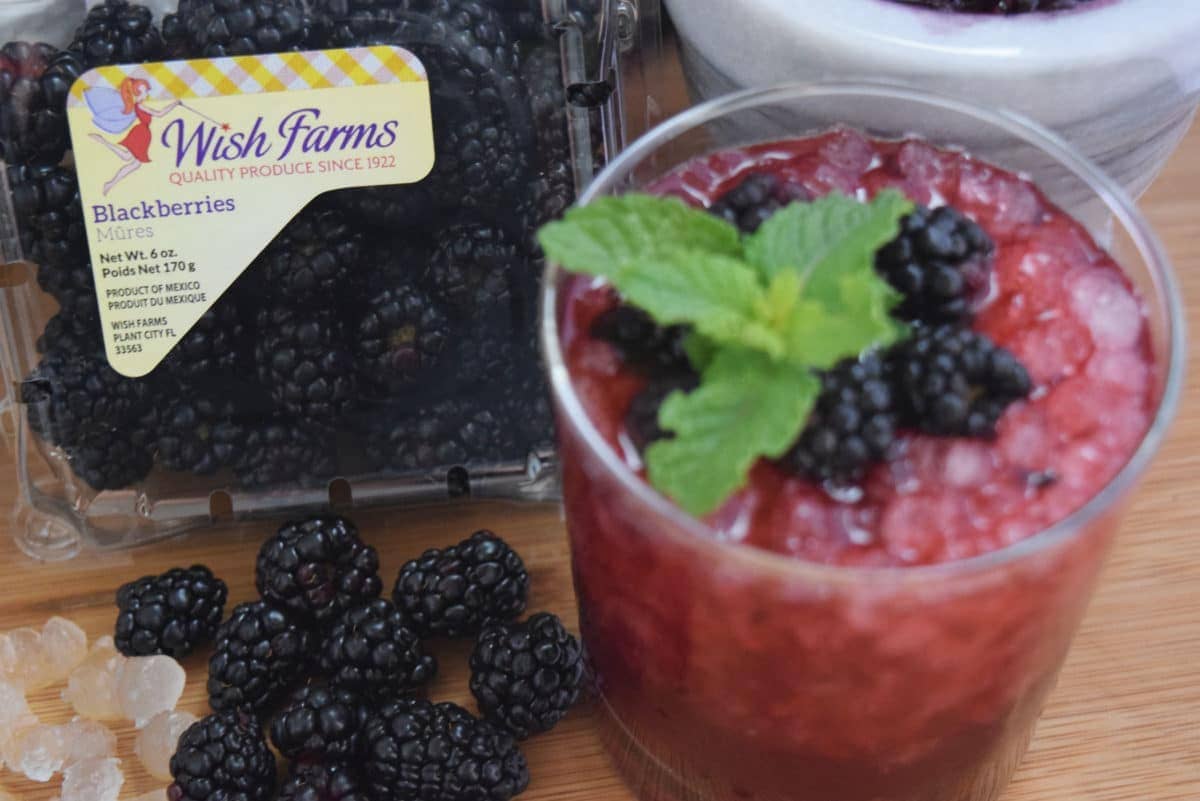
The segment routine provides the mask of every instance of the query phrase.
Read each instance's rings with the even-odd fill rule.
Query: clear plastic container
[[[627,135],[622,82],[645,85],[646,46],[657,46],[657,4],[597,0],[494,0],[465,4],[319,0],[232,4],[208,0],[154,1],[147,11],[116,0],[87,9],[81,0],[5,4],[0,16],[0,120],[0,152],[7,164],[0,213],[6,429],[17,460],[20,486],[14,531],[23,550],[40,558],[66,558],[82,547],[110,548],[134,545],[223,519],[288,513],[310,507],[425,502],[468,496],[544,501],[558,495],[552,428],[534,333],[541,263],[531,232],[564,209]],[[73,79],[94,66],[383,44],[404,47],[421,58],[431,82],[436,157],[433,172],[417,184],[343,189],[320,195],[292,220],[161,364],[143,380],[114,373],[104,356],[72,150],[61,107]],[[250,12],[256,25],[239,29]]]
[[[715,0],[667,0],[666,6],[679,33],[688,80],[696,100],[709,99],[739,89],[799,80],[886,80],[961,97],[984,106],[1016,110],[1053,129],[1137,197],[1151,183],[1186,132],[1200,98],[1200,54],[1193,45],[1200,33],[1200,6],[1175,0],[1094,0],[1067,11],[1005,15],[956,14],[890,0],[747,0],[736,4]]]
[[[848,567],[806,561],[735,543],[743,527],[787,517],[722,511],[730,530],[719,531],[687,515],[633,472],[628,462],[592,419],[574,382],[561,349],[560,332],[579,279],[551,267],[545,283],[543,334],[559,426],[564,500],[583,639],[594,671],[608,750],[630,786],[645,801],[757,799],[761,801],[995,801],[1019,763],[1087,604],[1131,491],[1155,454],[1177,409],[1184,371],[1184,317],[1166,253],[1142,216],[1116,184],[1057,137],[1021,118],[933,95],[883,86],[814,83],[743,92],[694,108],[656,129],[613,162],[579,201],[651,187],[670,171],[698,157],[749,144],[797,139],[850,122],[880,140],[919,135],[934,145],[963,146],[976,157],[1038,180],[1046,159],[1060,166],[1045,194],[1069,213],[1082,197],[1105,205],[1113,220],[1109,250],[1143,296],[1156,371],[1150,392],[1153,420],[1121,469],[1085,504],[1041,531],[977,557],[913,567]],[[699,167],[692,186],[702,193],[707,168]],[[746,150],[721,162],[746,165]],[[1040,158],[1022,160],[1032,148]]]

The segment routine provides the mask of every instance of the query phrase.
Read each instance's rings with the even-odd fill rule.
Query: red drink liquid
[[[1032,397],[1008,409],[992,442],[904,435],[901,458],[873,469],[853,497],[835,499],[814,484],[760,463],[746,488],[700,526],[660,503],[638,497],[564,418],[560,427],[565,502],[583,631],[621,768],[642,798],[791,799],[798,801],[979,801],[996,798],[1019,760],[1081,616],[1120,515],[1113,506],[1083,526],[1025,539],[1052,526],[1095,496],[1131,457],[1155,413],[1158,384],[1142,304],[1119,267],[1071,220],[1030,184],[997,168],[918,142],[878,142],[842,131],[817,138],[727,151],[691,162],[651,188],[705,206],[751,172],[770,171],[819,195],[833,190],[866,196],[894,186],[919,203],[949,203],[975,219],[997,242],[993,287],[973,326],[1021,358],[1038,385]],[[640,466],[623,429],[626,410],[643,380],[624,368],[609,345],[588,335],[591,320],[616,301],[611,291],[583,278],[566,284],[558,311],[564,359],[577,394],[601,437],[637,471]]]

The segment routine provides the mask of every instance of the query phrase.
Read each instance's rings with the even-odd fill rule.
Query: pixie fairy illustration
[[[111,179],[103,185],[103,194],[107,195],[114,186],[137,170],[141,165],[150,161],[149,150],[151,139],[151,119],[163,117],[182,104],[178,99],[157,110],[144,105],[150,94],[150,84],[145,79],[126,77],[116,90],[106,87],[94,87],[84,92],[84,98],[93,115],[93,123],[100,129],[110,134],[126,134],[121,140],[115,143],[96,133],[89,135],[92,139],[104,145],[124,162]]]

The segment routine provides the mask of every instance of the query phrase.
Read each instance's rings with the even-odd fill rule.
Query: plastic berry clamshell
[[[658,36],[658,3],[600,0],[178,0],[74,2],[9,3],[0,20],[0,157],[4,162],[0,231],[5,433],[16,454],[19,489],[14,532],[24,550],[42,559],[66,558],[81,549],[131,546],[229,518],[271,515],[324,506],[431,502],[468,496],[544,501],[558,494],[551,423],[535,337],[541,258],[533,233],[540,224],[560,214],[608,157],[654,121],[648,96]]]

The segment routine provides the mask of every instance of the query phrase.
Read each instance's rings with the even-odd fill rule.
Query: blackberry
[[[895,441],[898,420],[896,399],[891,386],[885,359],[878,353],[870,352],[859,358],[845,359],[821,375],[822,388],[805,428],[795,446],[784,458],[784,463],[799,473],[815,480],[842,482],[858,480],[870,464],[885,460]]]
[[[776,212],[793,202],[803,202],[813,199],[807,189],[798,183],[785,182],[770,173],[752,173],[721,195],[710,207],[709,212],[736,226],[744,233],[753,233]]]
[[[281,785],[277,801],[368,801],[368,796],[362,788],[352,769],[345,765],[336,763],[303,763],[292,765],[288,778]]]
[[[308,686],[297,691],[270,725],[271,740],[282,755],[290,760],[308,762],[340,762],[354,759],[358,755],[359,735],[367,714],[367,708],[352,691],[343,688],[316,686]]]
[[[108,428],[128,429],[146,412],[151,402],[152,385],[148,380],[126,378],[113,370],[101,352],[79,355],[52,351],[46,354],[37,369],[21,383],[21,402],[36,407],[30,410],[30,422],[36,434],[53,444],[72,444],[88,433],[108,433]],[[108,439],[116,441],[111,434]]]
[[[396,391],[416,381],[440,363],[451,337],[450,324],[444,313],[424,293],[412,286],[400,285],[376,294],[368,303],[366,313],[358,324],[356,337],[357,359],[363,382],[381,391]]]
[[[287,483],[309,486],[326,482],[336,474],[335,446],[331,436],[326,431],[282,418],[274,418],[249,426],[241,457],[234,465],[234,472],[240,487],[258,488]]]
[[[434,247],[433,239],[426,230],[410,229],[397,234],[380,231],[368,238],[368,249],[366,260],[370,267],[367,283],[368,295],[372,296],[400,286],[423,282],[428,271]]]
[[[326,514],[286,523],[260,547],[256,563],[256,587],[265,601],[325,626],[350,608],[377,598],[383,589],[378,573],[379,561],[376,550],[362,541],[354,524],[343,517]]]
[[[174,781],[166,790],[168,801],[268,801],[274,791],[276,778],[275,758],[268,748],[260,728],[255,721],[234,710],[209,715],[191,726],[180,736],[176,750],[170,761],[170,771]]]
[[[548,613],[539,613],[520,623],[490,625],[482,631],[470,657],[470,688],[485,718],[520,739],[551,730],[578,700],[583,673],[582,653],[578,642],[565,628],[557,617]]]
[[[29,164],[50,165],[59,164],[70,145],[66,113],[66,103],[70,88],[86,69],[77,56],[44,43],[10,42],[0,47],[0,158],[8,164]]]
[[[150,8],[123,0],[104,0],[104,2],[91,8],[82,24],[76,31],[68,49],[78,55],[88,69],[106,65],[140,63],[160,60],[165,52],[162,37],[153,20],[153,13]]]
[[[123,489],[146,478],[153,466],[153,454],[145,443],[146,433],[135,429],[130,431],[113,428],[91,430],[63,445],[69,463],[73,472],[93,489],[99,491]]]
[[[206,310],[195,324],[175,345],[162,362],[165,369],[181,379],[190,380],[208,378],[218,373],[233,375],[239,373],[244,359],[244,350],[246,333],[239,308],[231,299],[223,297],[213,306]]]
[[[569,152],[567,104],[560,51],[556,41],[535,47],[523,56],[520,63],[520,72],[530,99],[530,110],[534,124],[538,152],[544,157],[543,165],[550,163],[548,159],[558,159]],[[536,1],[540,10],[541,0]]]
[[[679,371],[652,377],[645,386],[634,397],[626,414],[624,424],[631,441],[639,451],[643,451],[654,442],[674,436],[661,428],[658,420],[659,410],[667,398],[676,391],[691,392],[699,385],[699,376],[693,372]]]
[[[18,164],[7,167],[7,177],[14,211],[22,243],[24,257],[59,272],[87,262],[87,246],[82,209],[76,177],[70,169],[53,165],[25,165]]]
[[[258,317],[258,341],[254,350],[259,381],[271,389],[272,398],[279,407],[303,420],[323,424],[333,423],[353,408],[358,399],[358,392],[354,359],[348,347],[347,333],[341,320],[329,310],[305,311],[281,306],[261,310]]]
[[[369,718],[364,731],[363,772],[369,796],[375,801],[390,801],[401,798],[428,801],[507,801],[527,788],[529,780],[528,766],[514,739],[491,724],[477,719],[460,706],[448,702],[436,704],[425,700],[403,699],[385,703]]]
[[[491,531],[481,530],[454,546],[443,549],[430,549],[402,566],[393,590],[393,598],[410,624],[423,636],[455,637],[474,634],[488,623],[513,620],[524,611],[528,589],[528,575],[520,556]]]
[[[92,319],[99,325],[99,310],[91,265],[85,261],[81,263],[57,265],[46,262],[39,264],[37,271],[37,283],[59,303],[61,310],[78,319]]]
[[[282,305],[324,307],[331,297],[342,296],[361,282],[364,269],[364,244],[362,235],[353,229],[341,211],[319,207],[306,208],[290,222],[256,260],[253,269],[259,272],[258,277]]]
[[[517,247],[502,229],[484,223],[464,223],[444,228],[438,235],[436,248],[432,256],[427,280],[433,295],[458,313],[476,318],[493,311],[507,310],[511,301],[510,277],[521,269],[522,258]]]
[[[1027,397],[1033,386],[1029,374],[1013,355],[981,334],[951,325],[918,326],[912,338],[894,347],[890,355],[904,423],[934,435],[986,437],[993,435],[996,422],[1011,403]]]
[[[173,57],[217,57],[260,54],[303,50],[313,40],[313,23],[300,0],[190,0],[180,3],[177,13],[164,16],[163,31],[167,52]]]
[[[325,47],[342,48],[387,43],[388,36],[397,24],[397,14],[409,10],[409,0],[315,0],[312,6],[317,14],[320,39]]]
[[[922,5],[941,10],[974,13],[1012,14],[1043,11],[1067,10],[1092,0],[899,0],[911,4]]]
[[[241,459],[247,436],[246,426],[240,423],[235,402],[212,395],[186,393],[168,402],[161,416],[157,444],[159,462],[168,469],[200,475],[210,475],[222,469],[231,467]]]
[[[388,694],[415,691],[430,681],[436,673],[437,663],[433,656],[424,653],[417,633],[393,603],[384,599],[378,599],[347,610],[334,623],[325,639],[321,654],[321,668],[334,685],[352,690]]]
[[[232,710],[259,711],[275,701],[296,681],[304,676],[310,661],[311,638],[308,631],[295,623],[288,613],[260,601],[238,605],[217,631],[215,649],[209,661],[207,685],[210,706],[217,711]]]
[[[973,306],[987,290],[994,245],[982,228],[952,207],[944,206],[936,209],[921,207],[901,220],[901,234],[877,253],[874,267],[905,297],[892,314],[903,319],[930,322],[962,321],[970,317]]]
[[[516,448],[514,437],[497,414],[465,398],[447,398],[403,413],[378,425],[366,446],[367,458],[376,469],[405,473],[461,466],[511,458]]]
[[[530,451],[546,451],[553,448],[555,440],[554,418],[550,401],[550,392],[544,376],[540,370],[534,370],[526,376],[519,378],[512,384],[502,389],[500,399],[502,419],[515,429],[520,449],[526,454]],[[537,355],[530,355],[530,364],[536,364]]]
[[[67,312],[59,311],[49,319],[36,343],[36,350],[42,354],[55,351],[67,355],[82,355],[98,353],[103,348],[102,337],[98,320],[88,317],[81,318]]]
[[[608,343],[616,349],[625,364],[638,371],[654,375],[670,372],[690,371],[692,367],[684,345],[690,329],[684,326],[659,326],[647,313],[636,307],[625,304],[620,304],[598,315],[593,322],[590,331],[592,336]]]
[[[148,575],[120,586],[116,596],[118,611],[114,637],[116,648],[125,656],[144,656],[162,653],[177,659],[185,658],[197,647],[212,640],[220,624],[227,595],[227,586],[205,566],[195,565],[189,568],[173,568],[160,575]]]

